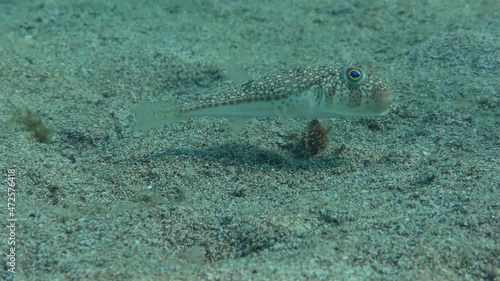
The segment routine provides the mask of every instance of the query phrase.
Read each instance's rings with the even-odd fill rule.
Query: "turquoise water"
[[[52,1],[0,1],[0,115],[2,119],[0,162],[5,184],[1,186],[0,204],[5,225],[16,225],[1,232],[4,265],[0,275],[3,280],[440,280],[495,280],[499,278],[499,109],[499,4],[494,1],[427,1],[423,2],[379,1],[189,1]],[[362,65],[367,74],[376,76],[390,87],[394,99],[389,114],[380,117],[320,118],[323,146],[318,154],[309,155],[311,132],[308,118],[251,118],[244,123],[224,118],[201,117],[145,131],[134,131],[133,106],[144,102],[159,104],[172,102],[188,107],[210,100],[259,78],[296,68],[319,65],[344,65],[354,61]]]

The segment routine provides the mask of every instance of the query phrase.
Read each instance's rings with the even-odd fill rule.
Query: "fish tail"
[[[135,105],[132,107],[132,111],[135,115],[137,123],[133,129],[140,130],[146,130],[151,128],[179,122],[188,119],[182,114],[181,107],[175,104],[169,103],[163,103],[144,103]]]

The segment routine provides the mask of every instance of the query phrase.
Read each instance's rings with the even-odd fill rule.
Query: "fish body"
[[[168,104],[139,104],[133,110],[138,121],[136,129],[148,129],[156,126],[168,124],[199,116],[252,118],[253,117],[281,117],[324,118],[342,116],[362,117],[367,116],[380,116],[388,113],[392,99],[392,95],[387,84],[374,75],[369,74],[357,66],[316,66],[296,69],[261,78],[247,83],[236,89],[231,90],[195,106],[183,108]]]

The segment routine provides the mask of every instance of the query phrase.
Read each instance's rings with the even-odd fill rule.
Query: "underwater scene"
[[[1,280],[189,280],[500,280],[500,1],[436,0],[411,1],[263,0],[185,0],[0,0],[0,208]]]

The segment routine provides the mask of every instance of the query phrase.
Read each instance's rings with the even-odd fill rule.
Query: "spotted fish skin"
[[[361,117],[366,116],[380,116],[388,113],[392,99],[392,95],[387,84],[374,75],[366,73],[362,68],[354,65],[346,66],[322,66],[301,68],[279,73],[249,82],[236,89],[224,92],[217,96],[192,107],[182,108],[170,105],[148,104],[139,105],[133,110],[138,121],[137,129],[147,129],[159,125],[177,122],[193,117],[202,116],[227,117],[241,117],[245,118],[258,117],[286,117],[323,118],[341,116]]]

